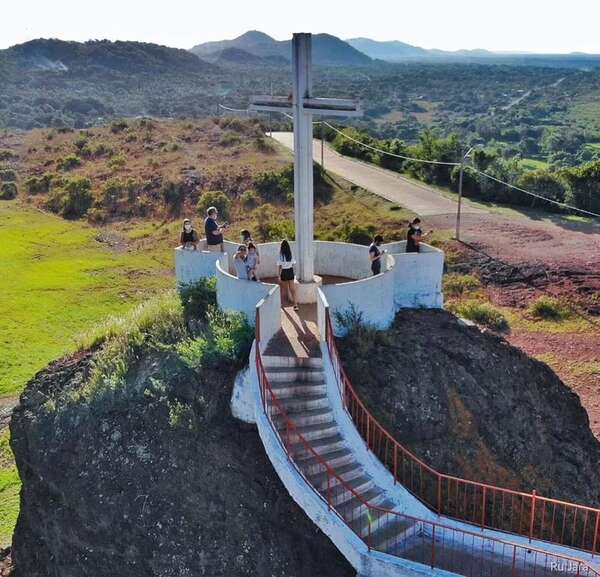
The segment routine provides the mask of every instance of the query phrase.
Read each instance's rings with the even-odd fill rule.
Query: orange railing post
[[[482,495],[482,504],[481,525],[482,530],[485,526],[485,520],[486,500],[486,486],[483,486]]]
[[[431,562],[431,568],[434,569],[435,567],[435,529],[436,527],[434,523],[432,530],[432,541]]]
[[[437,509],[438,515],[441,515],[442,511],[442,475],[438,473],[437,476]]]
[[[331,508],[331,480],[329,468],[327,467],[326,471],[327,473],[327,497],[328,509],[330,512]]]
[[[536,494],[535,490],[532,491],[531,514],[529,532],[529,542],[533,541],[532,540],[534,527],[535,517]]]
[[[513,577],[515,576],[516,562],[516,545],[513,545],[513,554],[512,565],[511,576]]]

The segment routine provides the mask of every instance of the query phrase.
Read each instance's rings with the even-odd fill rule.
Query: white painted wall
[[[329,304],[326,297],[321,288],[317,288],[317,319],[320,338],[321,343],[326,342],[326,319],[327,309],[329,308]]]
[[[383,247],[393,255],[395,262],[394,272],[395,276],[395,303],[397,308],[443,308],[442,280],[444,263],[444,252],[434,247],[423,243],[420,245],[421,253],[406,253],[406,240],[393,243],[388,243]]]
[[[256,304],[256,310],[260,317],[260,349],[263,353],[269,342],[281,328],[281,308],[280,287],[277,285],[270,285],[272,287],[266,296]]]
[[[203,245],[201,240],[198,251],[185,250],[178,246],[175,250],[175,260],[176,278],[178,284],[188,284],[196,282],[201,279],[215,275],[215,268],[216,264],[219,260],[228,258],[222,253],[211,252],[201,249],[205,247],[205,240]]]
[[[256,304],[262,299],[265,298],[276,285],[240,279],[225,271],[221,263],[217,262],[216,270],[217,282],[217,302],[220,308],[226,311],[236,311],[241,312],[246,315],[249,323],[254,327],[255,321]]]
[[[362,279],[371,276],[371,264],[368,253],[368,247],[362,245],[339,242],[319,241],[315,241],[315,270],[317,275],[326,275],[339,276],[354,279]]]
[[[357,312],[361,313],[363,322],[381,329],[387,328],[393,322],[396,310],[394,280],[395,282],[394,267],[378,275],[351,282],[323,286],[322,290],[329,305],[335,334],[340,336],[344,333],[342,327],[336,322],[336,312],[343,313],[353,306]]]

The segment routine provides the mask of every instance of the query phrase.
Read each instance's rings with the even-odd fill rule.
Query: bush
[[[367,225],[359,225],[353,224],[349,219],[345,219],[335,230],[335,237],[344,242],[359,244],[367,246],[371,243],[376,231],[375,226],[371,224]]]
[[[269,203],[265,203],[257,208],[254,213],[257,223],[257,233],[259,238],[264,242],[287,239],[294,240],[294,225],[290,220],[274,219],[273,216],[275,213],[273,206]]]
[[[212,206],[216,207],[222,219],[227,219],[229,215],[229,211],[231,206],[231,200],[221,191],[207,191],[202,194],[197,204],[197,209],[200,215],[205,215],[207,209]]]
[[[198,282],[179,286],[179,293],[182,304],[186,320],[194,320],[203,319],[206,315],[210,307],[214,307],[217,305],[216,292],[216,277],[210,277],[199,280]]]
[[[288,193],[293,192],[294,181],[293,180],[293,166],[291,165],[278,171],[265,171],[256,176],[254,185],[256,190],[265,202],[286,202]]]
[[[556,321],[563,320],[571,316],[572,312],[569,306],[558,299],[552,297],[542,296],[535,301],[529,308],[530,314],[535,318],[543,320],[549,320]]]
[[[127,161],[127,157],[124,153],[120,152],[120,153],[113,156],[108,160],[108,167],[115,170],[122,168],[126,165]]]
[[[260,199],[256,191],[251,188],[243,193],[240,197],[241,202],[244,207],[252,209],[256,207],[260,203]]]
[[[56,173],[45,173],[40,177],[30,177],[25,181],[25,185],[27,190],[30,194],[34,194],[45,193],[49,191],[52,184],[56,177]]]
[[[128,127],[128,123],[123,120],[119,120],[121,121],[116,121],[112,122],[110,128],[111,132],[115,134],[123,131],[127,129]]]
[[[79,166],[83,163],[82,162],[81,158],[74,154],[70,154],[65,158],[59,158],[57,161],[57,170],[69,171]]]
[[[177,345],[176,350],[180,357],[188,367],[193,369],[218,367],[226,364],[243,365],[247,360],[254,337],[254,330],[243,314],[230,312],[225,313],[212,306],[207,313],[206,331],[194,338],[185,340]]]
[[[93,199],[91,191],[91,183],[89,179],[81,177],[68,180],[61,187],[53,189],[49,195],[47,201],[47,205],[49,209],[67,218],[78,218],[84,215],[91,206]]]
[[[474,276],[466,274],[452,273],[447,273],[443,279],[443,291],[446,296],[455,297],[461,297],[466,293],[470,292],[480,287],[480,281]]]
[[[232,147],[237,145],[241,143],[241,137],[236,134],[227,132],[223,135],[220,141],[220,145],[224,147]]]
[[[256,150],[260,152],[267,153],[271,153],[275,150],[271,141],[267,139],[264,135],[258,135],[254,140],[253,144]]]
[[[0,149],[0,161],[13,160],[17,158],[17,155],[12,151],[8,149]]]
[[[0,182],[12,182],[16,181],[16,173],[14,170],[7,168],[0,168]]]
[[[456,310],[460,316],[487,327],[495,330],[502,331],[507,329],[509,325],[507,320],[499,310],[493,306],[487,303],[472,301],[458,306]]]
[[[0,185],[0,200],[11,200],[17,197],[17,187],[15,182],[2,182]]]

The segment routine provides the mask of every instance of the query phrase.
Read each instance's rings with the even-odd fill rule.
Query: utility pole
[[[458,197],[458,204],[457,209],[456,224],[455,237],[457,241],[460,241],[460,234],[461,212],[462,201],[463,179],[464,169],[465,163],[470,154],[474,147],[471,147],[467,152],[461,159],[460,166],[459,180]]]

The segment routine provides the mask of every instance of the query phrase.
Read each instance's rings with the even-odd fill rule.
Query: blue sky
[[[107,39],[138,40],[186,48],[205,41],[234,37],[249,29],[259,29],[279,39],[289,38],[294,31],[327,32],[343,38],[365,36],[381,40],[395,39],[428,48],[454,49],[465,48],[484,48],[503,51],[568,52],[576,51],[600,53],[600,35],[596,27],[600,21],[600,2],[596,0],[494,0],[359,0],[299,0],[295,3],[288,0],[231,0],[220,2],[213,0],[143,0],[107,0],[90,2],[67,0],[7,0],[2,7],[2,23],[0,27],[0,48],[40,37],[54,37],[68,40]]]

